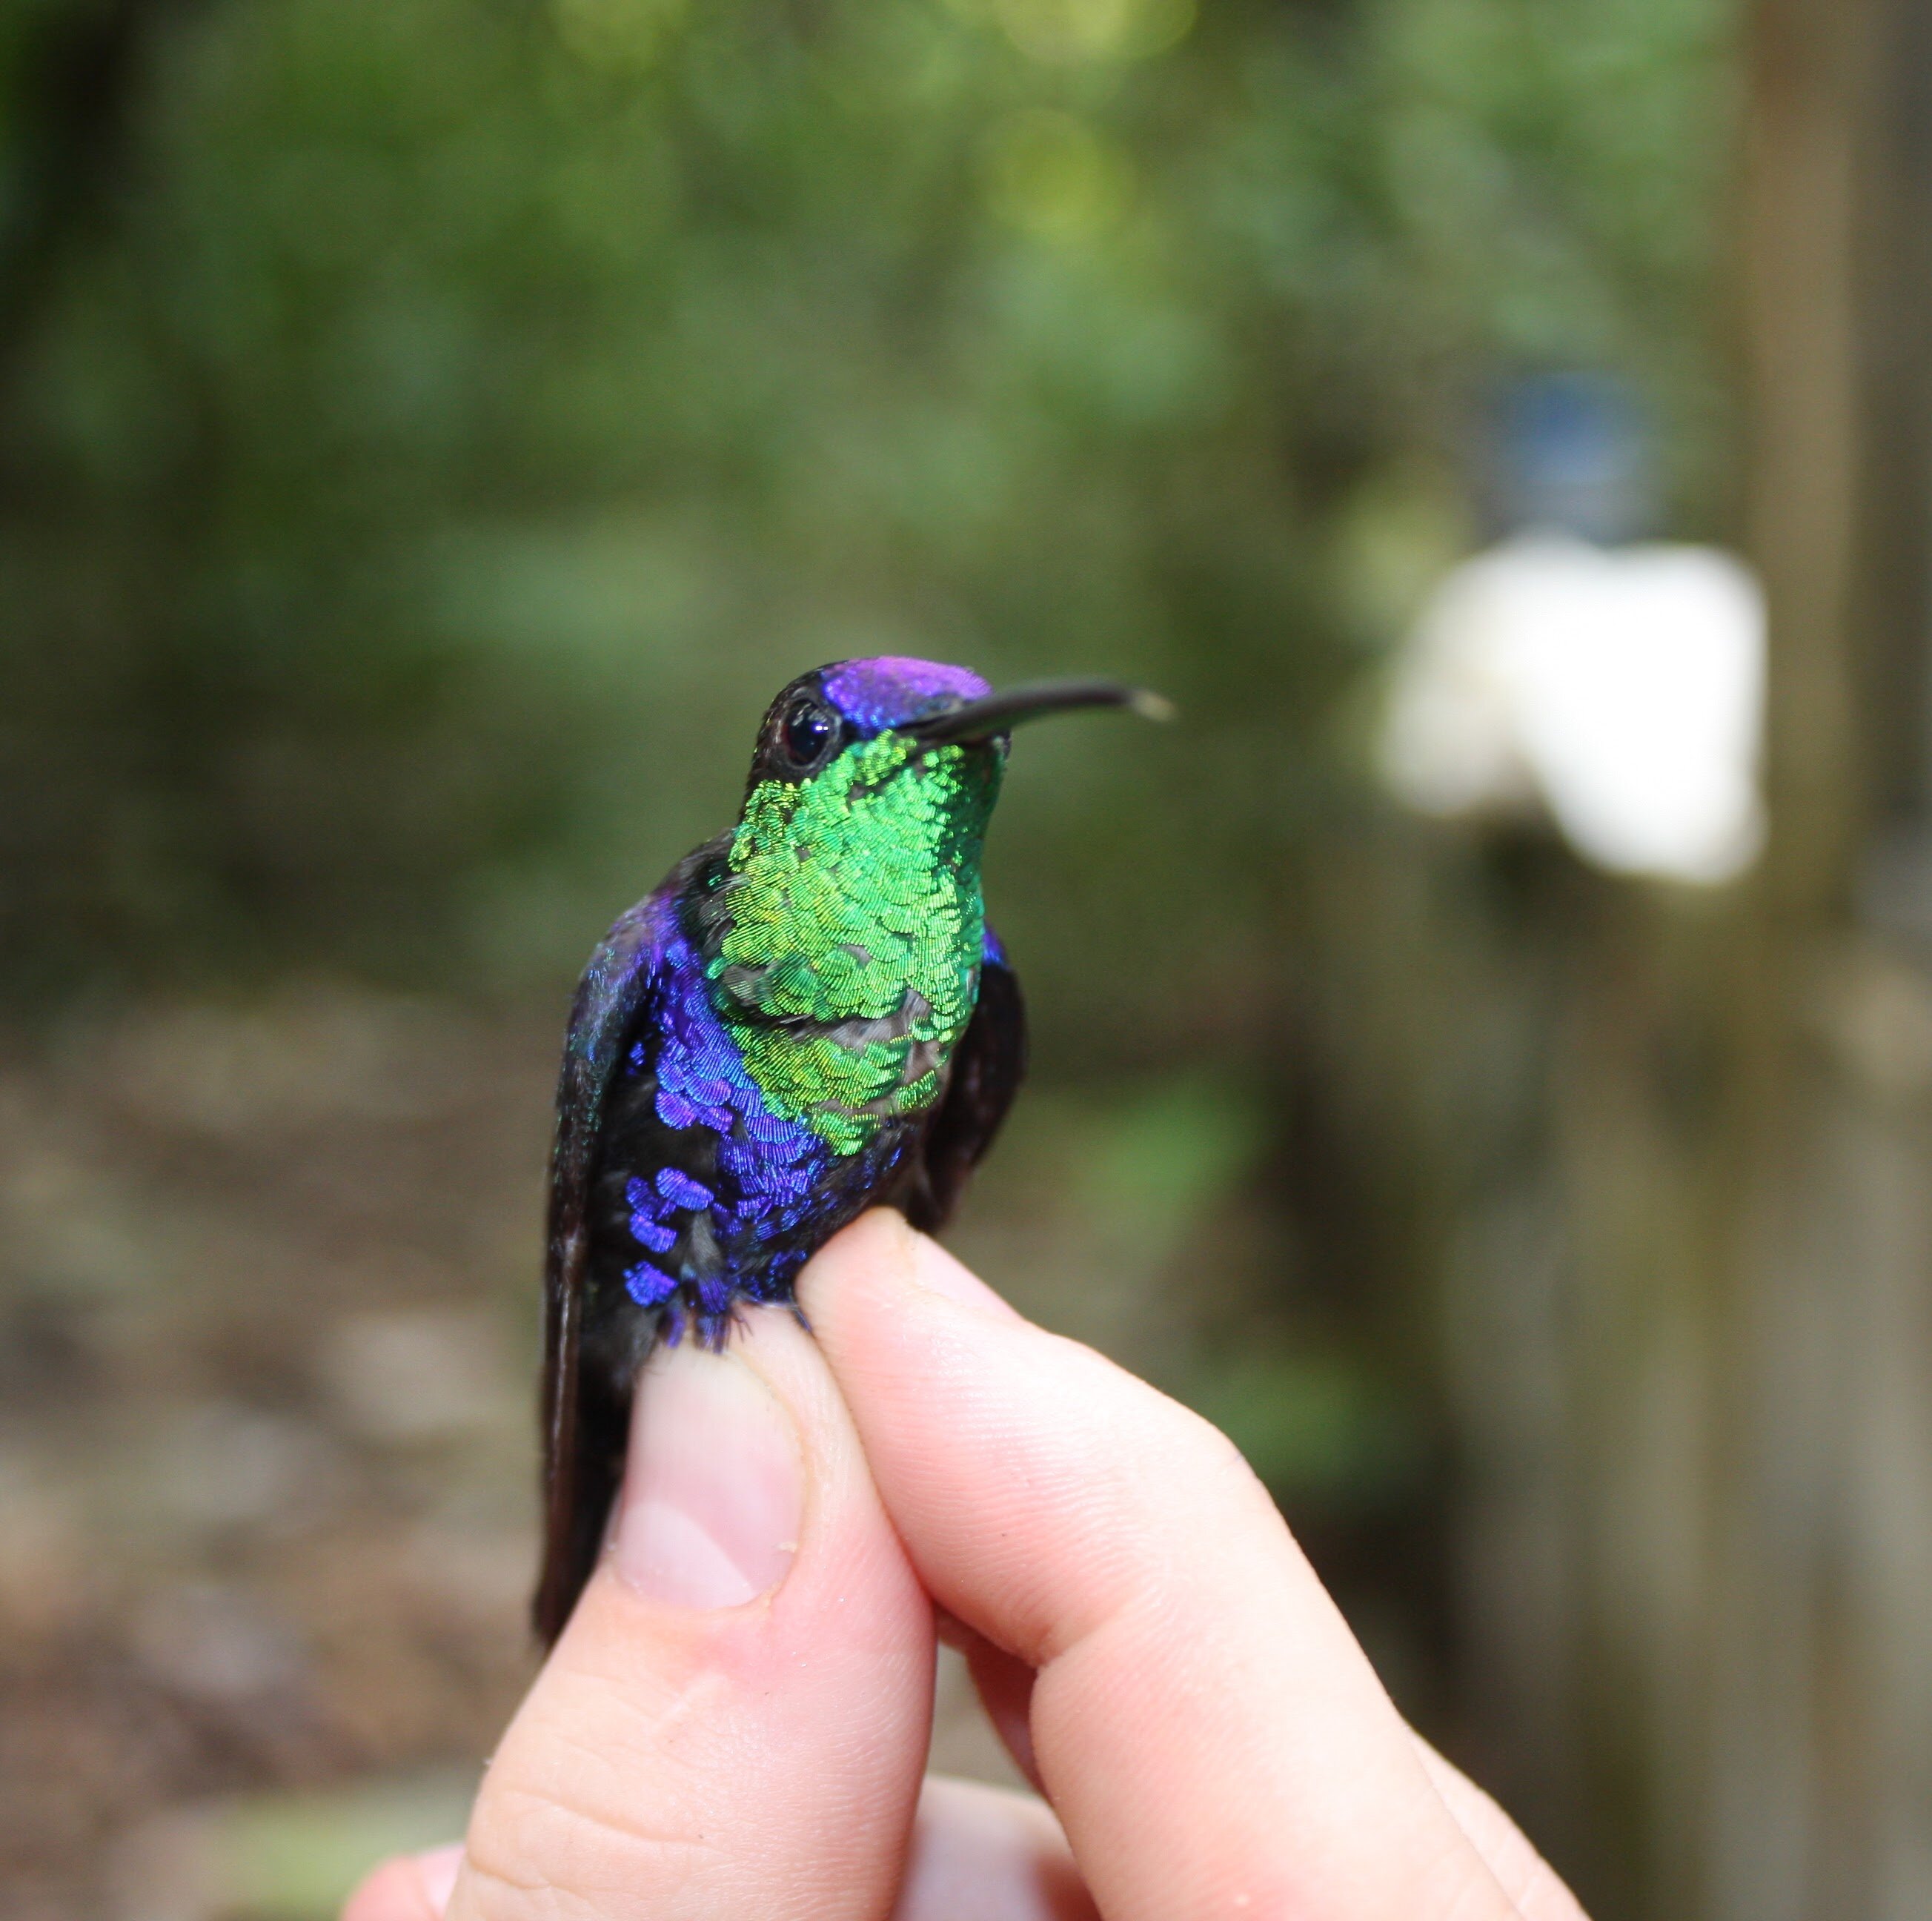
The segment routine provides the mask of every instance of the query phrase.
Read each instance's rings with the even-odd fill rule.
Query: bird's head
[[[714,976],[741,1004],[770,1020],[842,1019],[856,1011],[889,1013],[915,974],[929,1001],[934,968],[956,972],[968,1007],[980,944],[980,857],[1014,726],[1037,716],[1084,707],[1125,706],[1157,714],[1166,704],[1112,681],[1072,680],[1027,683],[1000,693],[964,668],[907,657],[878,656],[836,662],[800,677],[779,692],[762,722],[741,818],[714,881]]]
[[[1172,711],[1162,698],[1106,680],[1070,679],[1028,683],[997,693],[976,674],[957,665],[902,656],[877,656],[836,662],[797,677],[774,699],[761,725],[748,790],[748,803],[765,788],[824,788],[827,797],[862,803],[898,779],[962,787],[968,807],[973,790],[994,787],[1015,725],[1040,715],[1096,707],[1127,707],[1150,717],[1166,718]]]

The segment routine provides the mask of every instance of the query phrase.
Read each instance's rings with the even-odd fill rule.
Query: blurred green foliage
[[[476,1784],[468,1774],[442,1772],[400,1778],[380,1777],[341,1790],[268,1793],[213,1800],[161,1816],[123,1846],[123,1877],[129,1883],[117,1912],[191,1916],[211,1921],[324,1921],[339,1913],[346,1895],[380,1860],[446,1844],[463,1829]]]
[[[1192,1073],[1139,1091],[1090,1121],[1086,1152],[1075,1184],[1074,1203],[1142,1258],[1154,1264],[1173,1259],[1183,1251],[1190,1230],[1206,1207],[1225,1197],[1251,1169],[1264,1121],[1239,1090]]]
[[[992,893],[1048,1019],[1094,1037],[1132,1029],[1153,1055],[1240,1041],[1284,970],[1294,871],[1359,815],[1359,689],[1416,578],[1460,536],[1461,447],[1497,369],[1582,359],[1628,371],[1662,416],[1680,515],[1710,499],[1712,402],[1702,311],[1728,114],[1726,0],[22,0],[0,21],[0,847],[7,980],[32,995],[318,967],[432,983],[560,989],[600,927],[734,806],[754,717],[781,681],[818,659],[886,649],[967,659],[993,674],[1100,668],[1147,678],[1182,701],[1186,724],[1161,740],[1096,722],[1040,731],[1022,742],[993,855]],[[61,86],[91,35],[119,60],[118,87]]]

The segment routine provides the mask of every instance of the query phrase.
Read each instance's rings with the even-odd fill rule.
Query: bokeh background
[[[1932,863],[1925,836],[1932,520],[1932,8],[1886,0],[10,0],[0,31],[0,1905],[9,1921],[308,1921],[386,1848],[443,1839],[531,1666],[532,1393],[541,1179],[557,1036],[575,969],[612,915],[730,815],[764,701],[801,667],[860,651],[963,659],[991,675],[1117,672],[1178,699],[1174,729],[1071,720],[1022,737],[989,855],[989,896],[1033,1001],[1036,1077],[955,1238],[1016,1301],[1202,1407],[1249,1451],[1417,1723],[1509,1804],[1603,1921],[1924,1921],[1932,1902]],[[1720,885],[1607,871],[1576,851],[1537,794],[1434,819],[1393,797],[1381,743],[1408,635],[1459,562],[1539,524],[1609,544],[1668,538],[1744,555],[1769,599],[1762,854]],[[1568,392],[1609,437],[1554,477],[1521,423]],[[1000,1768],[949,1670],[938,1740],[952,1765]]]

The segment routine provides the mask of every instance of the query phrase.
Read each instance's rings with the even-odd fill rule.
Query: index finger
[[[925,1584],[940,1605],[1038,1670],[1030,1716],[1039,1773],[1102,1911],[1112,1921],[1246,1914],[1328,1921],[1499,1921],[1517,1911],[1431,1783],[1407,1728],[1260,1484],[1223,1436],[1094,1352],[1028,1324],[896,1216],[877,1213],[832,1241],[806,1270],[800,1292],[856,1424],[880,1493]]]

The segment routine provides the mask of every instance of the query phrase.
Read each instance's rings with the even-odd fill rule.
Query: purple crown
[[[823,683],[826,695],[848,721],[866,731],[877,731],[985,697],[991,690],[988,683],[968,670],[953,665],[904,656],[878,656],[848,660],[824,670]]]

